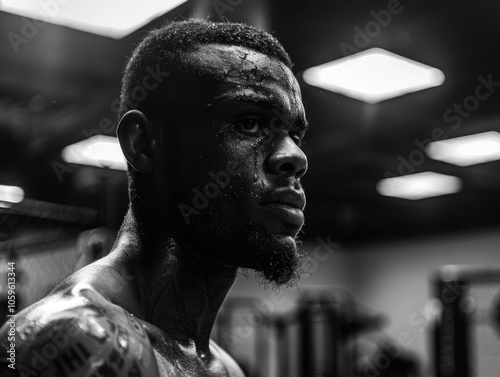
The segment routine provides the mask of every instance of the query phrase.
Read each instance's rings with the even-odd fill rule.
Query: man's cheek
[[[226,168],[227,172],[231,175],[235,175],[239,173],[243,170],[243,165],[241,162],[235,161],[229,161],[227,164]]]

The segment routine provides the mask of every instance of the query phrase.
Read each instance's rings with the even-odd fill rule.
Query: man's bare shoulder
[[[80,283],[73,285],[69,285],[59,290],[18,314],[15,318],[15,327],[16,369],[20,376],[53,376],[57,377],[70,376],[125,376],[129,377],[150,376],[158,376],[156,361],[149,339],[140,322],[125,310],[107,300],[89,284]],[[0,330],[0,348],[6,348],[7,325]]]
[[[210,341],[210,345],[212,350],[222,362],[228,371],[230,377],[245,377],[244,373],[232,357],[216,343],[214,341]]]

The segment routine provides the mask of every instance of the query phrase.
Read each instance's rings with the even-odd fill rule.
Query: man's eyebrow
[[[265,107],[271,109],[275,109],[279,112],[282,112],[278,108],[273,100],[268,96],[263,94],[252,92],[254,93],[236,93],[226,93],[214,98],[214,102],[208,106],[212,106],[222,104],[226,104],[244,102],[251,102],[259,106]],[[305,118],[301,118],[294,123],[294,127],[297,127],[305,131],[309,130],[309,122]]]

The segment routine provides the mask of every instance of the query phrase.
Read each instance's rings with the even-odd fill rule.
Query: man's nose
[[[296,143],[288,136],[281,140],[275,145],[273,150],[266,160],[266,169],[270,174],[286,176],[290,177],[293,176],[298,179],[302,177],[307,172],[308,164],[307,157]]]

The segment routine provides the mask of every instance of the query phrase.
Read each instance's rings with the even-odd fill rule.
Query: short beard
[[[255,270],[256,279],[259,284],[277,289],[281,286],[286,286],[292,288],[296,287],[305,269],[303,265],[305,257],[298,247],[299,241],[294,237],[269,233],[265,228],[243,216],[236,219],[216,216],[213,211],[209,216],[206,210],[206,217],[199,217],[197,223],[193,222],[190,227],[182,227],[182,239],[188,240],[192,249],[198,250],[210,260],[240,268],[239,275],[248,276],[248,270]]]
[[[261,229],[254,229],[257,227],[253,227],[252,231],[250,231],[240,249],[243,255],[249,255],[246,253],[253,253],[257,250],[256,256],[249,261],[240,262],[240,275],[248,276],[248,269],[255,270],[255,278],[257,282],[267,288],[270,285],[273,290],[278,290],[282,285],[291,288],[297,287],[301,276],[304,271],[303,265],[304,261],[303,253],[298,248],[299,241],[293,240],[283,235],[276,235],[270,234]]]

